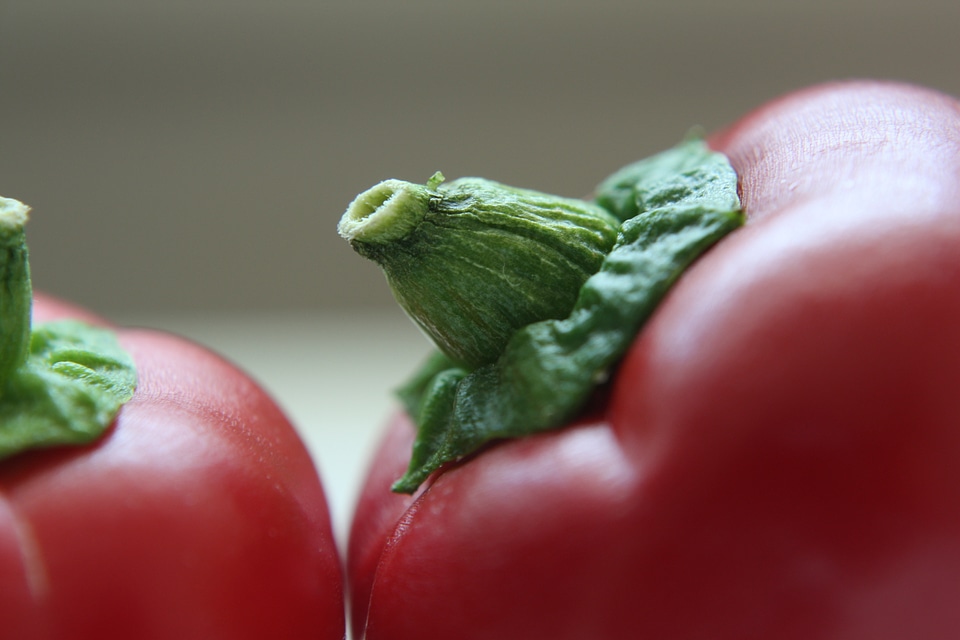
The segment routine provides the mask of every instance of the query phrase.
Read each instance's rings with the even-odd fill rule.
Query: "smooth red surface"
[[[388,484],[403,468],[413,429],[403,416],[392,422],[358,506],[348,556],[354,629],[369,640],[650,638],[732,640],[941,640],[960,637],[960,258],[960,102],[932,91],[898,84],[855,82],[819,86],[773,101],[709,140],[728,155],[739,175],[748,224],[713,248],[683,276],[634,343],[609,391],[609,402],[597,414],[563,430],[499,444],[439,474],[414,498],[389,494]]]
[[[137,363],[139,384],[134,398],[122,408],[114,425],[103,439],[88,447],[29,452],[0,463],[0,637],[37,640],[96,638],[152,639],[343,638],[344,631],[341,573],[321,484],[306,449],[280,410],[255,383],[229,363],[200,347],[176,337],[154,331],[119,330],[120,341]],[[97,322],[95,315],[39,295],[33,308],[36,320],[75,316]]]

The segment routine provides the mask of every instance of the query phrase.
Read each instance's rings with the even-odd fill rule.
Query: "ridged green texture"
[[[16,200],[0,197],[0,380],[7,378],[23,363],[27,356],[31,327],[32,290],[24,228],[28,218],[29,208]]]
[[[673,283],[696,258],[724,236],[744,223],[736,188],[737,177],[725,157],[709,150],[703,140],[687,140],[678,147],[619,170],[599,186],[594,201],[621,222],[616,242],[603,259],[598,271],[578,287],[571,307],[561,317],[544,317],[514,327],[503,349],[477,366],[439,354],[432,357],[398,394],[419,427],[408,471],[392,488],[397,492],[412,493],[436,468],[470,454],[492,440],[518,437],[562,426],[581,410],[598,384],[602,384]],[[468,295],[498,295],[497,290],[475,289],[472,280],[456,283]],[[423,296],[430,296],[430,287],[422,286]]]
[[[574,305],[581,285],[597,270],[616,241],[619,222],[600,206],[580,200],[561,198],[477,178],[463,178],[441,186],[435,176],[425,187],[390,179],[361,194],[347,210],[339,230],[360,254],[380,264],[399,304],[449,358],[470,369],[495,361],[517,328],[547,318],[564,318]]]
[[[74,321],[59,321],[38,324],[32,332],[28,359],[2,386],[0,401],[0,459],[24,450],[62,445],[77,445],[92,442],[101,436],[112,422],[120,407],[132,398],[137,380],[133,360],[120,346],[113,332]]]
[[[0,347],[0,458],[5,458],[29,449],[91,442],[100,436],[112,422],[119,408],[133,396],[137,379],[133,360],[120,346],[113,331],[72,321],[42,323],[31,329],[31,308],[32,294],[23,225],[27,222],[27,207],[14,200],[0,197]]]

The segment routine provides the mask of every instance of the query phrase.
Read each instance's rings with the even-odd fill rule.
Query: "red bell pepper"
[[[92,638],[183,639],[343,638],[344,626],[341,574],[323,491],[308,453],[281,410],[253,381],[228,362],[199,346],[172,335],[150,330],[116,329],[118,340],[136,365],[137,389],[102,436],[89,444],[30,449],[0,461],[0,637],[35,640]],[[106,323],[88,312],[42,295],[33,301],[33,318],[38,322],[70,318],[105,327]]]
[[[706,141],[727,156],[736,172],[746,225],[723,239],[685,271],[642,328],[618,368],[579,417],[560,429],[496,443],[436,471],[414,495],[391,494],[390,485],[406,468],[415,428],[406,413],[396,415],[373,461],[353,522],[347,560],[354,634],[369,639],[635,638],[738,640],[941,640],[960,637],[960,281],[960,103],[951,97],[919,87],[863,81],[822,85],[774,100]]]

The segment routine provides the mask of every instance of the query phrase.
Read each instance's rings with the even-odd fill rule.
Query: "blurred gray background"
[[[345,535],[353,500],[384,418],[394,405],[389,392],[429,348],[395,305],[377,269],[354,254],[335,232],[337,220],[356,193],[387,177],[424,181],[437,169],[449,177],[476,175],[568,196],[584,196],[612,169],[676,143],[694,125],[714,130],[780,93],[829,79],[869,77],[905,80],[960,95],[960,4],[957,0],[764,2],[760,0],[695,1],[541,0],[350,0],[0,0],[0,194],[24,201],[35,209],[29,231],[35,287],[90,307],[120,322],[167,328],[209,345],[243,366],[277,398],[304,437],[324,476],[339,536]]]
[[[858,77],[898,78],[960,94],[960,4],[954,0],[761,2],[569,0],[542,1],[342,0],[0,0],[0,193],[30,203],[35,213],[29,230],[36,286],[108,313],[165,311],[302,310],[356,308],[393,304],[377,270],[353,254],[335,233],[336,221],[355,193],[388,176],[423,182],[437,169],[450,178],[473,174],[569,196],[585,195],[608,171],[675,142],[693,125],[714,129],[781,92],[826,79]]]

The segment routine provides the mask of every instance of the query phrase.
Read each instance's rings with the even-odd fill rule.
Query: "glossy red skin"
[[[635,341],[598,413],[563,430],[499,444],[439,474],[414,498],[391,495],[387,486],[403,467],[413,428],[402,415],[392,423],[358,504],[348,555],[354,629],[369,639],[660,638],[675,640],[941,640],[960,637],[960,106],[953,98],[911,86],[858,82],[817,86],[766,105],[709,140],[737,169],[748,224],[706,254],[684,275]]]
[[[0,636],[12,639],[243,639],[284,638],[341,639],[345,631],[340,567],[321,484],[306,449],[278,407],[255,383],[225,360],[190,342],[160,332],[122,329],[118,337],[137,363],[139,382],[134,398],[123,407],[107,436],[91,446],[31,452],[0,462]],[[75,317],[98,323],[97,316],[39,295],[34,304],[35,320]]]

